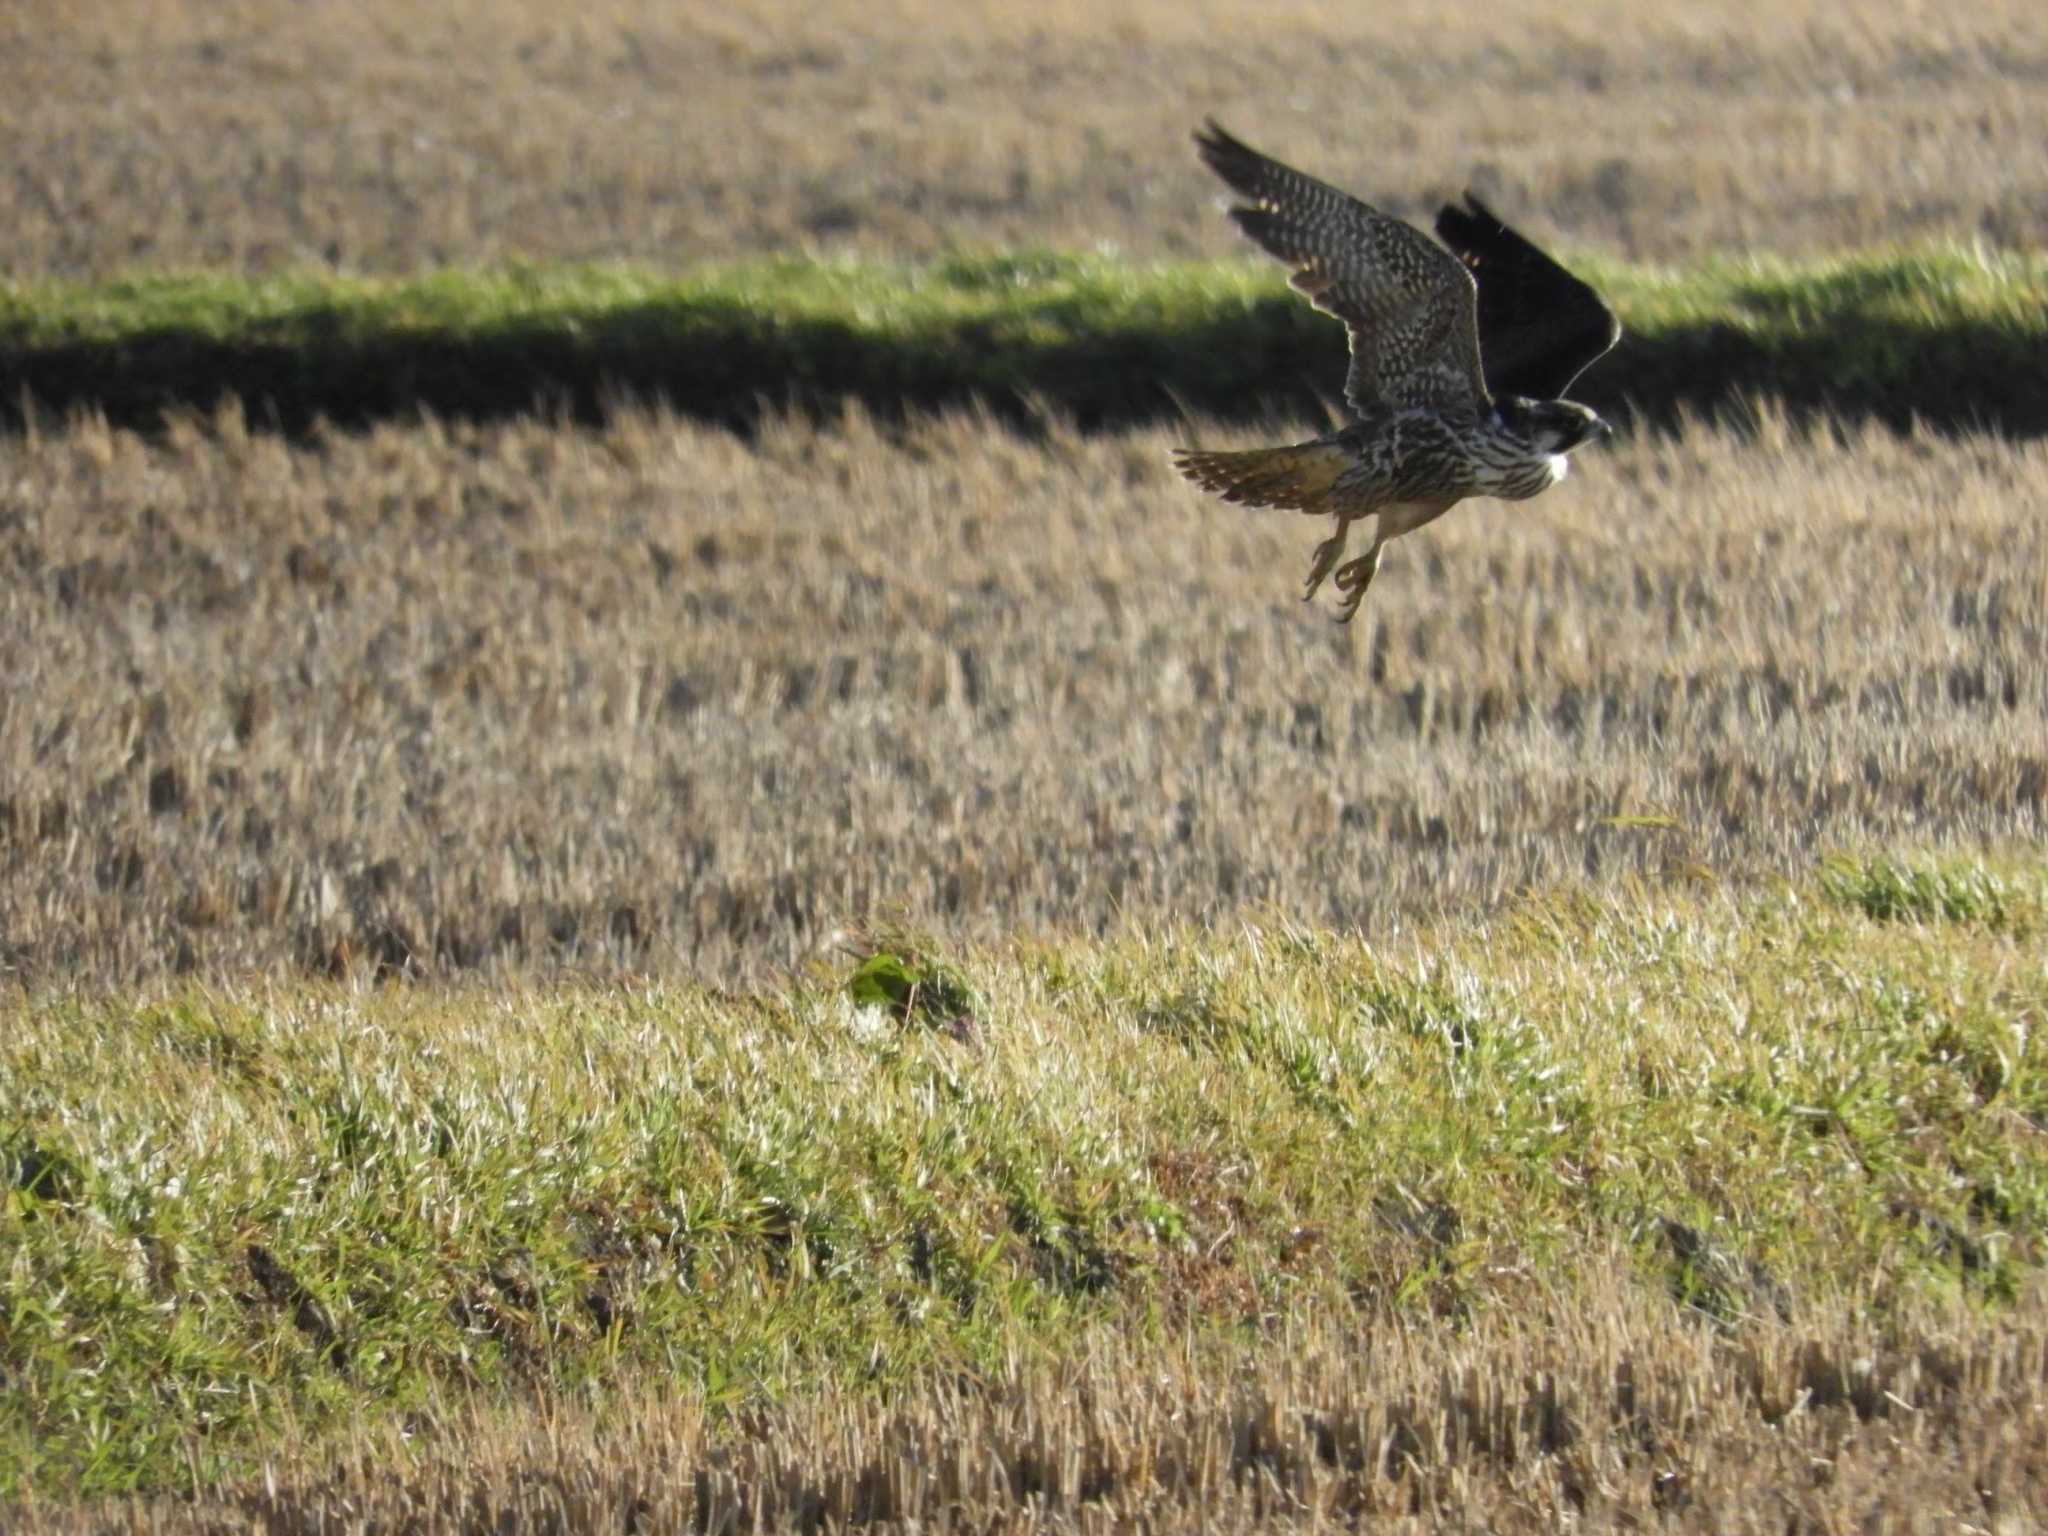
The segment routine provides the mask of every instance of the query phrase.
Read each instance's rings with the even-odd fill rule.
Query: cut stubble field
[[[1260,146],[1413,215],[1470,181],[1566,244],[1652,261],[1759,248],[1788,254],[1958,237],[2024,250],[2048,240],[2048,163],[2038,147],[2048,22],[2030,2],[1844,9],[1818,0],[1639,6],[1604,0],[1448,10],[1432,4],[1050,3],[1020,9],[986,0],[651,6],[643,0],[594,0],[569,12],[540,0],[466,0],[425,10],[405,0],[311,7],[286,0],[91,6],[0,5],[0,132],[11,152],[0,190],[0,268],[19,278],[171,267],[393,271],[521,258],[690,263],[802,248],[927,257],[963,246],[1114,247],[1135,258],[1225,253],[1233,248],[1186,133],[1211,111]]]
[[[0,699],[0,963],[34,987],[175,973],[428,974],[562,968],[762,981],[883,920],[958,939],[1107,932],[1132,919],[1218,919],[1251,907],[1382,935],[1415,914],[1494,903],[1521,888],[1640,875],[1717,879],[1805,869],[1830,848],[2033,839],[2048,789],[2042,447],[1966,437],[1788,430],[1765,412],[1746,435],[1699,428],[1584,456],[1572,479],[1534,504],[1473,503],[1396,547],[1363,615],[1347,629],[1296,598],[1315,526],[1209,502],[1172,476],[1165,452],[1178,435],[1220,445],[1261,435],[1239,427],[1032,439],[963,415],[889,431],[772,421],[753,439],[626,410],[605,429],[427,424],[291,443],[224,416],[150,439],[84,422],[6,445],[0,502],[9,688]]]

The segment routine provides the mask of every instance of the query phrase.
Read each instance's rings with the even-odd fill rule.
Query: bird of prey
[[[1474,195],[1442,209],[1436,224],[1441,246],[1421,231],[1241,143],[1211,120],[1195,137],[1202,159],[1244,200],[1230,214],[1247,236],[1291,268],[1290,286],[1347,326],[1351,361],[1344,391],[1352,420],[1311,442],[1239,452],[1176,450],[1175,465],[1192,481],[1236,504],[1288,508],[1336,519],[1335,533],[1316,549],[1303,596],[1307,600],[1334,574],[1341,622],[1354,616],[1377,571],[1384,543],[1429,523],[1466,497],[1532,498],[1565,476],[1568,453],[1609,430],[1592,410],[1559,397],[1588,365],[1616,345],[1621,328],[1598,294],[1493,215]],[[1374,517],[1373,543],[1363,556],[1340,565],[1352,522]]]

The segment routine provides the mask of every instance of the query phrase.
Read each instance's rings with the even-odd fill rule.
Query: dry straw
[[[1540,504],[1467,506],[1403,549],[1349,629],[1296,599],[1308,522],[1213,505],[1171,477],[1168,432],[1031,442],[963,415],[887,435],[857,416],[826,428],[771,422],[754,441],[630,411],[606,428],[395,426],[298,445],[246,430],[233,412],[150,440],[87,423],[16,444],[0,493],[10,680],[0,707],[0,964],[32,984],[186,971],[381,974],[568,967],[757,978],[825,951],[841,927],[884,913],[962,936],[1104,930],[1130,917],[1208,918],[1271,903],[1303,922],[1381,930],[1405,913],[1496,901],[1522,887],[1638,873],[1717,876],[1806,869],[1833,845],[1999,841],[2037,834],[2048,777],[2040,448],[1986,439],[1786,428],[1767,412],[1746,435],[1696,429],[1603,450]]]

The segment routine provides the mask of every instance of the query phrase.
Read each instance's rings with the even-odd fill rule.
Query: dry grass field
[[[843,0],[818,8],[761,0],[707,7],[601,0],[567,9],[539,0],[307,4],[292,0],[189,0],[69,7],[0,3],[0,134],[10,153],[0,190],[0,271],[18,277],[169,266],[394,270],[513,257],[635,259],[668,265],[800,246],[912,256],[966,244],[1113,245],[1136,256],[1234,249],[1186,137],[1204,114],[1412,214],[1470,179],[1574,246],[1655,259],[1753,247],[1791,253],[1955,234],[2028,250],[2048,241],[2048,161],[2039,136],[2048,88],[2048,14],[2030,0],[1867,7],[1854,14],[1820,0],[1640,6],[1605,0],[1446,9],[1420,0],[1090,4]]]
[[[2048,789],[2048,692],[2039,663],[2048,611],[2042,524],[2048,449],[1987,439],[1700,429],[1584,455],[1572,480],[1534,504],[1475,503],[1396,547],[1363,615],[1347,629],[1297,599],[1314,527],[1205,500],[1170,473],[1167,432],[1030,440],[961,416],[887,436],[862,423],[771,425],[754,440],[630,411],[606,428],[396,426],[293,445],[223,418],[151,439],[83,424],[0,445],[0,605],[9,677],[0,712],[0,964],[35,986],[186,971],[425,973],[559,967],[756,979],[829,951],[841,930],[883,916],[960,938],[1103,931],[1130,919],[1208,919],[1267,904],[1301,921],[1384,933],[1405,914],[1493,902],[1521,887],[1649,873],[1718,878],[1806,868],[1831,847],[2034,838]]]

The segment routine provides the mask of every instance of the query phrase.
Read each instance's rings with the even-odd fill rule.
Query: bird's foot
[[[1350,523],[1348,519],[1339,518],[1335,535],[1317,546],[1306,582],[1303,601],[1312,600],[1323,582],[1336,566],[1346,547]]]
[[[1336,616],[1339,623],[1348,623],[1353,618],[1373,580],[1379,567],[1382,545],[1377,541],[1366,554],[1337,568],[1333,579],[1342,598]]]

